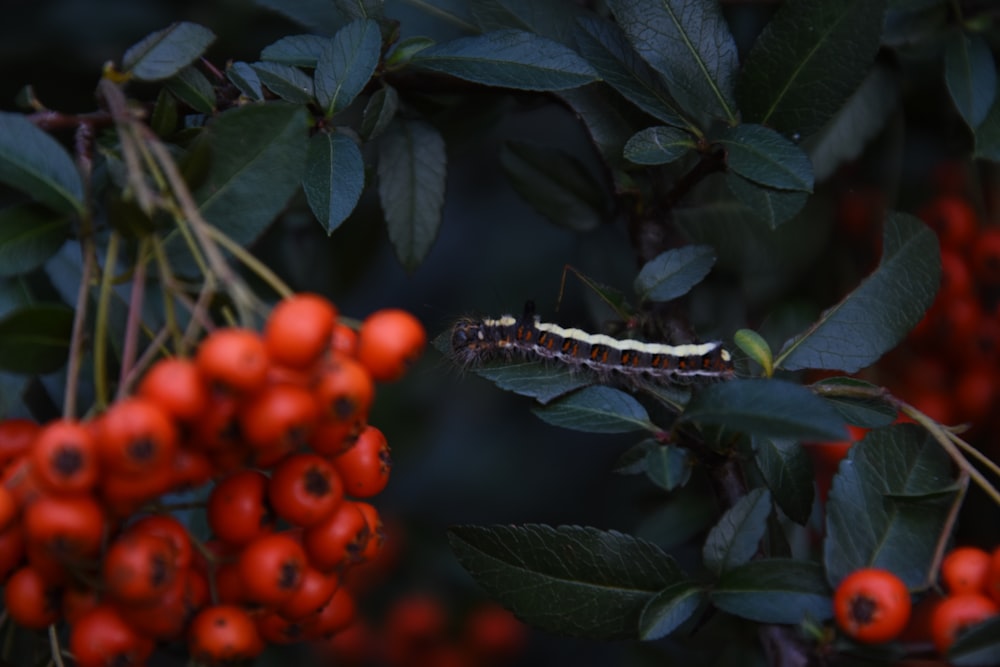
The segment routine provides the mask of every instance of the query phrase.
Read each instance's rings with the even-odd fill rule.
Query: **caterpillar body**
[[[620,339],[545,322],[535,315],[530,303],[521,317],[506,315],[496,318],[462,318],[455,323],[451,331],[451,354],[460,365],[473,367],[500,360],[521,359],[560,363],[589,369],[600,376],[633,380],[646,380],[661,384],[687,384],[701,380],[728,379],[734,375],[732,356],[720,341],[677,345],[645,342],[632,339]]]

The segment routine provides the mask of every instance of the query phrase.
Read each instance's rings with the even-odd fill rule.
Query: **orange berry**
[[[6,584],[3,593],[6,611],[14,622],[24,628],[39,630],[44,628],[58,620],[60,611],[58,589],[40,573],[30,566],[25,566],[15,572]]]
[[[306,368],[317,362],[329,346],[338,315],[336,307],[328,300],[316,294],[301,293],[291,296],[275,305],[265,325],[264,338],[268,353],[273,362],[295,368]]]
[[[839,627],[848,635],[863,643],[884,643],[895,639],[907,625],[911,610],[911,599],[906,585],[892,572],[873,568],[867,568],[853,572],[843,579],[836,589],[833,601],[835,618]]]
[[[137,386],[136,394],[150,400],[178,421],[192,421],[202,413],[208,401],[208,388],[194,361],[176,357],[170,357],[156,361]]]
[[[331,516],[343,500],[343,485],[333,464],[318,455],[303,453],[289,456],[276,466],[268,483],[268,498],[276,514],[293,525],[303,527],[316,524]]]
[[[199,345],[196,357],[197,368],[212,388],[231,393],[242,394],[251,393],[261,388],[266,383],[270,361],[266,345],[258,333],[247,329],[237,328],[222,328],[211,332]]]
[[[996,547],[991,554],[989,566],[984,587],[987,595],[1000,606],[1000,547]]]
[[[937,198],[922,209],[918,215],[935,231],[939,238],[942,246],[951,249],[963,249],[974,241],[979,226],[978,217],[975,211],[969,203],[961,197],[949,195],[945,195]]]
[[[1000,610],[995,602],[981,594],[972,593],[945,598],[934,610],[931,621],[932,639],[939,653],[945,654],[954,642],[965,629],[981,622],[997,614]]]
[[[330,345],[332,352],[342,354],[348,356],[355,356],[357,352],[358,342],[358,332],[345,324],[338,322],[334,327]]]
[[[427,341],[426,331],[422,325],[411,313],[398,309],[383,309],[373,313],[364,320],[359,331],[357,357],[376,381],[394,381],[400,379],[423,352]]]
[[[253,620],[245,609],[231,605],[214,605],[206,608],[199,612],[192,621],[188,633],[188,645],[192,658],[210,665],[235,664],[254,658],[264,650],[264,644],[259,635]]]
[[[32,469],[35,477],[47,491],[58,493],[79,493],[89,491],[97,483],[99,474],[97,444],[86,426],[70,420],[58,420],[45,425],[36,438],[31,450]]]
[[[338,355],[325,364],[321,370],[314,389],[315,395],[320,407],[320,421],[331,421],[343,424],[353,424],[366,421],[369,410],[374,399],[375,391],[371,376],[363,365],[351,358]]]
[[[127,475],[137,475],[169,467],[177,446],[178,436],[176,425],[164,410],[147,398],[131,397],[115,402],[100,419],[98,444],[102,465],[110,471]]]
[[[940,571],[942,582],[949,595],[958,595],[968,593],[984,593],[990,564],[990,555],[984,550],[974,547],[958,547],[949,552],[944,558],[941,564]]]
[[[140,636],[126,621],[121,612],[105,602],[81,614],[71,629],[69,646],[78,667],[105,667],[109,665],[142,665],[152,652],[154,647],[152,640]]]
[[[237,563],[238,570],[245,589],[247,600],[274,607],[290,601],[301,586],[308,564],[305,552],[298,541],[286,533],[274,533],[257,538],[245,546],[239,556]]]
[[[392,465],[389,448],[385,437],[380,430],[370,425],[364,428],[355,443],[348,449],[334,458],[333,463],[343,482],[345,493],[358,498],[368,498],[381,492],[387,486]]]

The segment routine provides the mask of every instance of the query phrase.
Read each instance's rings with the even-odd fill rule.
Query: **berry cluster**
[[[943,558],[940,571],[941,582],[947,597],[943,599],[934,598],[929,610],[931,637],[938,651],[943,655],[965,629],[1000,613],[1000,547],[995,548],[992,555],[978,547],[956,547]]]
[[[937,233],[941,248],[941,287],[934,302],[921,322],[909,336],[908,358],[899,357],[898,382],[890,388],[923,412],[943,423],[969,422],[982,429],[991,416],[1000,374],[1000,228],[980,225],[976,212],[964,198],[956,195],[943,195],[933,199],[919,214]]]
[[[880,644],[899,639],[908,643],[923,643],[932,642],[939,654],[944,655],[964,631],[1000,613],[1000,546],[990,553],[976,547],[958,547],[946,554],[940,567],[940,578],[945,597],[931,591],[915,606],[911,606],[911,596],[905,584],[893,572],[872,568],[855,571],[843,579],[835,592],[834,607],[836,622],[844,633],[861,643]]]
[[[25,628],[42,629],[65,619],[69,629],[69,648],[79,667],[143,664],[159,643],[185,642],[192,658],[204,664],[227,664],[256,656],[267,644],[317,640],[346,627],[354,617],[354,599],[340,583],[346,570],[375,556],[383,541],[382,523],[375,508],[363,500],[378,494],[387,483],[391,463],[385,436],[367,422],[376,382],[398,379],[426,345],[426,333],[413,316],[398,310],[377,311],[355,331],[339,321],[335,305],[316,295],[300,294],[276,304],[261,332],[238,328],[217,328],[201,342],[193,359],[165,358],[152,365],[132,395],[115,402],[100,416],[83,422],[64,418],[40,426],[25,420],[0,421],[0,578],[6,581],[4,597],[9,618]],[[180,508],[162,503],[162,496],[213,483],[206,502]],[[212,536],[198,541],[172,510],[203,510]]]
[[[519,657],[527,642],[527,628],[508,611],[494,602],[479,603],[463,614],[461,619],[453,618],[446,602],[436,595],[425,593],[411,593],[394,600],[379,624],[374,625],[360,619],[321,645],[322,655],[341,667],[377,664],[389,667],[502,667]]]

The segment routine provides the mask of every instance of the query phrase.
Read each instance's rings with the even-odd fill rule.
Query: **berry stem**
[[[141,375],[153,362],[158,354],[162,352],[166,356],[170,356],[170,351],[166,345],[169,334],[168,328],[164,328],[157,332],[149,344],[127,374],[123,374],[119,389],[120,395],[124,396],[131,392],[132,388]]]
[[[48,635],[52,659],[56,667],[65,667],[62,657],[62,652],[55,623],[48,626]]]
[[[125,331],[117,392],[117,398],[123,398],[125,394],[126,379],[131,372],[135,364],[137,354],[139,330],[142,324],[142,306],[146,283],[146,262],[144,258],[149,244],[147,239],[143,239],[140,243],[131,287]]]
[[[67,367],[67,379],[64,393],[63,410],[63,416],[67,418],[75,418],[77,406],[78,385],[82,362],[82,352],[87,311],[88,295],[95,264],[95,255],[92,238],[89,234],[81,238],[82,264],[80,283],[77,295]]]
[[[1000,478],[1000,467],[992,460],[962,438],[956,433],[950,430],[946,430],[947,437],[959,448],[982,465],[994,475]]]
[[[109,397],[107,378],[107,353],[108,315],[114,271],[117,261],[120,238],[117,232],[112,231],[107,244],[105,260],[101,275],[96,315],[93,351],[95,393],[97,408],[102,409],[108,405]]]
[[[150,238],[152,251],[157,265],[157,269],[163,291],[164,309],[164,318],[167,330],[172,337],[173,347],[177,353],[183,353],[183,338],[177,318],[174,300],[190,303],[183,291],[178,285],[175,277],[171,268],[161,241],[158,236],[154,235]]]
[[[231,239],[216,227],[207,226],[206,231],[213,240],[232,254],[266,283],[269,287],[283,298],[293,295],[294,291],[286,284],[268,267],[240,245]]]

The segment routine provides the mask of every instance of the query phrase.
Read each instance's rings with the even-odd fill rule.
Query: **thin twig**
[[[971,465],[953,441],[950,433],[934,420],[912,406],[893,396],[892,401],[898,406],[901,411],[927,430],[948,454],[959,469],[969,477],[1000,507],[1000,493],[975,466]]]
[[[88,236],[81,239],[81,249],[83,256],[83,263],[81,271],[81,280],[77,296],[69,350],[66,385],[64,393],[63,416],[67,418],[75,418],[77,410],[78,385],[82,361],[84,332],[86,321],[90,283],[94,272],[95,258],[92,237]]]
[[[230,296],[239,313],[241,322],[248,326],[252,321],[250,309],[254,299],[253,294],[231,268],[215,243],[210,233],[211,225],[204,219],[187,186],[168,151],[148,129],[148,145],[164,172],[180,210],[204,253],[210,269]]]
[[[208,225],[207,230],[213,240],[230,252],[259,277],[281,297],[286,299],[295,292],[286,284],[266,265],[216,227]]]
[[[141,374],[151,365],[159,353],[167,354],[171,353],[166,344],[169,333],[168,328],[163,328],[155,334],[150,343],[132,366],[129,372],[122,378],[119,389],[121,395],[126,395],[129,393]]]
[[[62,657],[62,652],[55,624],[50,624],[48,627],[48,634],[52,659],[56,667],[65,667]]]
[[[95,320],[95,329],[93,350],[94,364],[94,377],[96,400],[99,409],[107,406],[109,399],[109,395],[107,383],[107,334],[110,298],[113,288],[112,281],[117,260],[120,238],[117,232],[111,232],[106,250],[105,263],[102,271]]]
[[[1000,478],[1000,467],[996,463],[958,435],[950,430],[946,430],[949,439],[970,456],[985,467],[993,474]]]
[[[125,393],[125,379],[131,373],[137,353],[138,343],[138,335],[141,323],[141,317],[146,278],[146,263],[143,257],[147,241],[143,241],[140,245],[132,282],[123,347],[117,395],[120,399]]]

